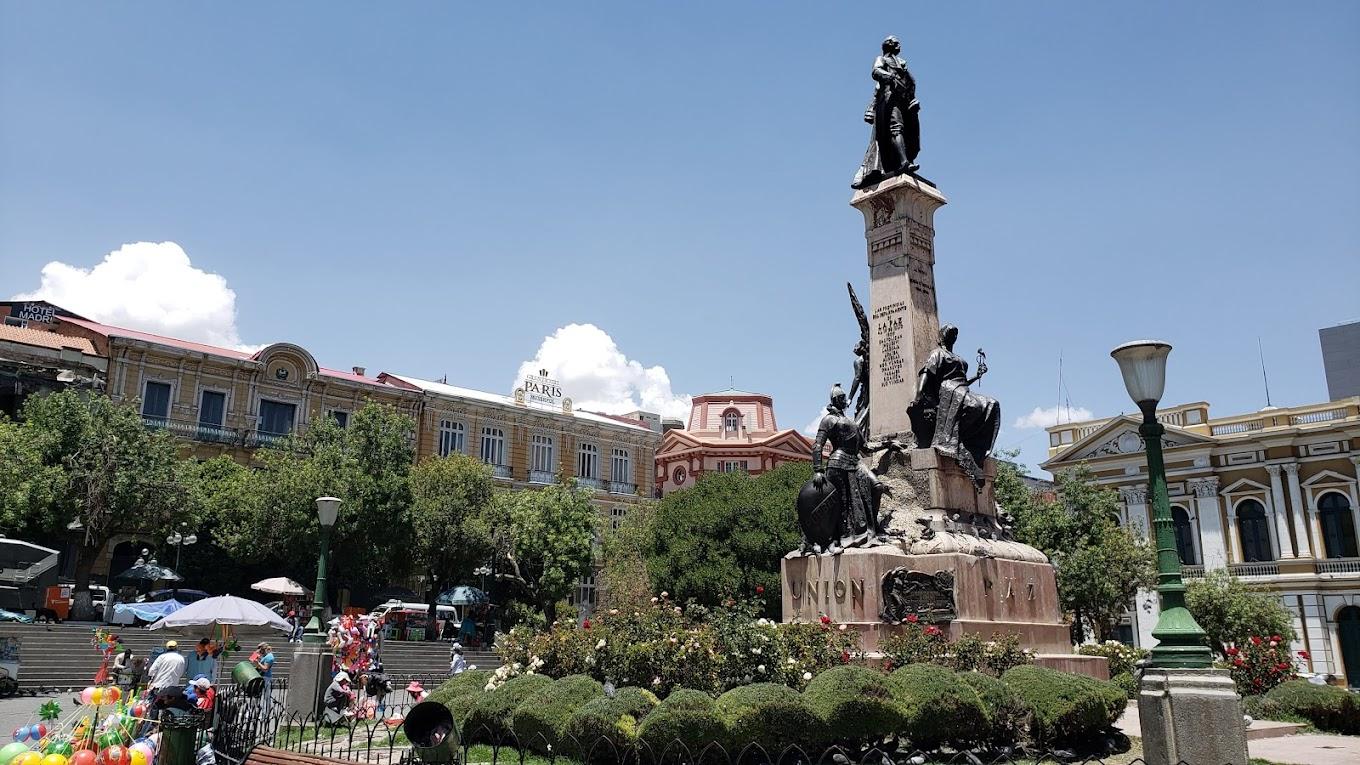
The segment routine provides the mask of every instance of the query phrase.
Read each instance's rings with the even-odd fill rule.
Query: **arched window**
[[[1193,538],[1194,531],[1188,513],[1185,508],[1178,506],[1172,506],[1172,518],[1175,535],[1177,553],[1181,563],[1185,565],[1198,565]]]
[[[1325,545],[1326,558],[1360,557],[1357,547],[1357,540],[1352,511],[1348,498],[1337,492],[1327,492],[1317,502],[1320,524]]]
[[[1237,506],[1237,514],[1242,553],[1244,562],[1263,562],[1273,560],[1269,532],[1269,526],[1263,505],[1255,499],[1246,499]]]
[[[726,432],[739,432],[741,425],[741,416],[738,410],[734,409],[727,409],[723,415],[723,427]]]

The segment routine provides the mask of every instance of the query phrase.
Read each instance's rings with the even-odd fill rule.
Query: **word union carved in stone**
[[[789,587],[792,600],[798,603],[806,602],[811,604],[836,602],[844,603],[847,597],[851,600],[852,605],[862,605],[864,598],[864,578],[852,579],[837,578],[833,580],[827,579],[809,579],[802,581],[791,581]]]

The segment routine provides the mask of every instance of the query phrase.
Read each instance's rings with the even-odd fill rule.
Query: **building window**
[[[144,419],[162,422],[168,417],[170,409],[171,385],[167,383],[151,381],[145,381],[141,413]]]
[[[1172,506],[1172,518],[1178,556],[1182,565],[1198,565],[1193,539],[1193,527],[1187,511],[1184,507]]]
[[[1264,507],[1258,500],[1246,499],[1237,506],[1238,525],[1243,558],[1243,562],[1262,562],[1274,560],[1271,550],[1268,523]]]
[[[578,581],[574,600],[574,604],[583,611],[588,613],[593,610],[597,599],[597,588],[593,574],[581,577]]]
[[[748,460],[729,460],[725,461],[719,461],[718,466],[719,472],[730,473],[738,472],[743,473],[749,472],[748,464]]]
[[[619,448],[612,449],[611,468],[611,480],[622,483],[626,483],[631,482],[631,458],[628,450]]]
[[[623,506],[615,506],[611,508],[611,529],[615,530],[619,529],[627,515],[627,508]]]
[[[290,434],[293,430],[296,408],[294,404],[262,399],[260,403],[259,432],[270,435],[283,435]]]
[[[583,443],[580,447],[578,458],[578,469],[577,474],[580,478],[596,480],[599,478],[599,454],[598,447],[593,444]]]
[[[729,409],[723,413],[723,429],[728,432],[738,432],[741,427],[741,416],[738,410],[734,409]]]
[[[687,472],[685,466],[677,466],[674,470],[672,476],[673,483],[677,485],[683,485],[687,479]]]
[[[1337,558],[1360,557],[1357,547],[1356,531],[1349,500],[1338,492],[1328,492],[1319,499],[1317,505],[1322,534],[1325,545],[1326,558]]]
[[[449,420],[441,420],[439,424],[438,453],[440,457],[446,457],[454,453],[463,453],[465,449],[465,431],[462,423]]]
[[[220,427],[224,425],[225,419],[225,394],[219,391],[203,390],[200,397],[198,424],[205,427]]]
[[[505,438],[503,429],[492,427],[484,427],[482,432],[481,449],[481,458],[484,463],[495,466],[504,466],[504,456]]]
[[[347,428],[348,424],[349,413],[341,410],[330,410],[327,415],[342,429]]]
[[[552,476],[556,471],[554,438],[550,436],[544,435],[532,435],[531,440],[531,471]]]

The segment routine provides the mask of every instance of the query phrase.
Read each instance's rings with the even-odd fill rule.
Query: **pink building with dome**
[[[666,432],[656,456],[656,478],[658,491],[661,495],[692,486],[707,471],[759,474],[791,461],[811,461],[811,440],[793,429],[779,430],[770,395],[731,389],[694,397],[687,427]]]

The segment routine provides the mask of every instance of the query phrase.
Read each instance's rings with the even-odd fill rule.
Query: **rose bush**
[[[1012,667],[1033,663],[1033,653],[1021,647],[1019,634],[994,633],[990,640],[984,641],[978,634],[967,634],[952,643],[943,630],[934,625],[923,625],[910,615],[903,623],[903,629],[881,640],[880,645],[888,669],[921,663],[934,663],[960,672],[979,671],[998,677]]]
[[[1266,637],[1252,636],[1241,645],[1230,645],[1225,648],[1226,661],[1220,665],[1229,669],[1239,692],[1243,695],[1257,695],[1265,693],[1279,685],[1297,677],[1295,665],[1287,643],[1279,634]]]
[[[664,592],[649,605],[633,609],[610,609],[581,624],[559,621],[543,632],[517,628],[499,638],[496,646],[505,664],[488,684],[489,688],[515,675],[534,672],[556,678],[585,673],[601,682],[644,687],[664,697],[673,689],[682,687],[717,694],[743,685],[762,682],[782,684],[800,690],[820,671],[861,657],[857,632],[823,618],[814,623],[779,624],[759,616],[762,607],[758,600],[728,601],[717,608],[676,604]]]

